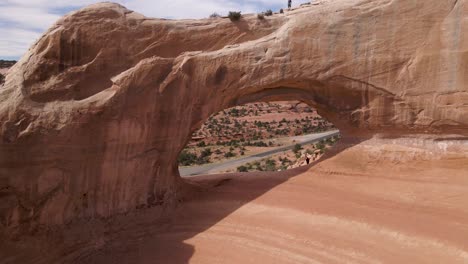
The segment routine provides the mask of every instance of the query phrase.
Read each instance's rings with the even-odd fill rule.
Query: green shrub
[[[234,156],[236,155],[232,152],[230,151],[224,154],[225,159],[226,158],[236,157]]]
[[[196,145],[199,147],[205,147],[206,145],[207,144],[203,141],[201,141]]]
[[[213,13],[208,17],[213,18],[217,18],[221,16],[217,13],[215,12]]]
[[[272,159],[267,159],[265,163],[266,171],[275,171],[277,170],[276,165],[276,161]]]
[[[200,155],[202,157],[208,157],[212,155],[211,149],[209,148],[207,148],[203,150]]]
[[[325,144],[324,144],[321,142],[318,143],[314,146],[318,149],[323,150],[325,148]]]
[[[273,11],[270,9],[266,11],[265,11],[264,15],[265,13],[265,16],[269,16],[273,15]]]
[[[235,117],[239,117],[239,110],[237,108],[233,108],[232,110],[231,108],[230,115]]]
[[[289,160],[286,156],[285,158],[281,160],[282,165],[285,165],[293,163],[290,161],[292,160]]]
[[[242,165],[242,166],[237,167],[237,171],[240,172],[248,172],[248,168],[247,167]]]
[[[228,16],[228,18],[232,21],[236,21],[240,20],[241,16],[241,12],[233,11],[229,11]]]
[[[254,143],[248,142],[249,147],[250,146],[263,147],[268,147],[268,146],[265,142],[261,141],[256,141],[258,142],[252,142]]]
[[[295,144],[293,148],[293,152],[297,154],[302,148],[303,147],[299,144]]]
[[[257,16],[258,19],[263,20],[264,18],[264,14],[262,13],[258,13]]]
[[[192,153],[187,150],[183,150],[180,154],[178,159],[180,164],[183,166],[189,166],[193,164],[197,161],[197,156],[193,153]]]
[[[282,14],[284,13],[284,10],[282,9],[281,8],[279,12]]]
[[[200,165],[205,164],[210,162],[210,158],[208,157],[204,157],[201,155],[197,158],[196,163],[196,164]]]

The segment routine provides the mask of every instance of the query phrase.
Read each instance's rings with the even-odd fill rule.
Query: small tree
[[[264,18],[264,14],[263,13],[259,13],[258,15],[257,13],[257,18],[261,20],[265,19]]]
[[[241,16],[241,12],[233,11],[229,11],[228,16],[231,21],[236,21],[240,20]]]
[[[213,13],[208,17],[213,18],[217,18],[221,16],[217,13],[215,12]]]
[[[266,11],[265,11],[264,15],[265,13],[265,16],[269,16],[273,15],[273,11],[270,9]]]

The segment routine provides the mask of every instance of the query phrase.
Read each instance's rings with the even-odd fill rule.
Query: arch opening
[[[340,132],[333,123],[319,114],[307,97],[299,97],[300,92],[280,88],[272,90],[255,93],[237,99],[234,107],[229,107],[213,114],[195,128],[185,146],[180,152],[178,159],[179,172],[182,177],[187,177],[196,175],[262,171],[282,171],[314,163],[319,160],[324,153],[335,145],[340,138]]]

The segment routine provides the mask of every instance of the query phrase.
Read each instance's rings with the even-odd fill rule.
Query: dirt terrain
[[[362,155],[364,149],[375,149],[375,142],[343,149],[339,154],[330,152],[318,163],[282,172],[263,172],[216,175],[190,178],[192,184],[201,185],[203,189],[194,192],[174,210],[155,208],[144,209],[136,214],[128,214],[104,221],[88,221],[76,224],[67,230],[68,236],[58,238],[60,245],[50,249],[47,245],[32,250],[26,246],[21,249],[27,251],[30,255],[20,254],[1,263],[143,263],[201,264],[212,263],[305,263],[408,263],[440,263],[463,264],[468,262],[468,246],[466,239],[468,232],[468,179],[465,173],[468,169],[468,159],[415,160],[402,158],[398,151],[415,151],[408,147],[393,148],[390,141],[386,147],[388,162],[383,162],[373,157]],[[89,224],[94,224],[93,232],[86,231]],[[87,236],[93,237],[89,242],[85,242]],[[16,248],[8,253],[14,256]]]

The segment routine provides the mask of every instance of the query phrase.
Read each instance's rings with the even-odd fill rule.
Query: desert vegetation
[[[334,125],[318,115],[316,111],[305,104],[297,102],[277,102],[273,103],[253,103],[226,109],[209,117],[207,121],[192,135],[192,139],[181,153],[179,159],[179,165],[188,166],[219,162],[227,159],[236,158],[261,152],[274,148],[295,143],[287,139],[290,137],[327,131],[335,129]],[[289,164],[285,161],[275,160],[275,166],[273,164],[249,167],[248,171],[258,168],[282,169],[286,165],[293,165],[302,155],[303,149],[298,143],[287,158],[293,163]]]
[[[236,21],[240,20],[241,16],[241,12],[235,11],[230,11],[228,14],[228,18],[232,21]]]
[[[310,158],[310,162],[320,159],[323,154],[337,142],[340,138],[339,136],[335,136],[326,140],[322,140],[314,144],[303,146],[296,144],[292,150],[286,151],[258,161],[239,166],[236,170],[238,172],[265,171],[280,171],[298,167],[301,166],[306,165],[306,155]],[[225,172],[233,172],[231,169]]]
[[[217,18],[222,17],[217,13],[215,12],[213,13],[208,17],[213,18]]]

